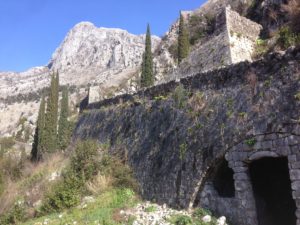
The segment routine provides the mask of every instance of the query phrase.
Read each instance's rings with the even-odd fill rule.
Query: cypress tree
[[[45,100],[44,96],[43,96],[41,101],[39,110],[37,122],[35,132],[33,146],[32,144],[31,159],[34,161],[39,161],[42,157],[42,155],[44,147],[44,138],[45,120]]]
[[[62,92],[61,107],[61,108],[58,126],[58,144],[60,149],[62,150],[66,148],[68,146],[69,142],[69,138],[70,134],[69,129],[68,114],[69,114],[68,95],[68,89],[66,88],[64,88]]]
[[[59,79],[58,74],[56,75],[53,73],[51,77],[51,83],[49,95],[47,100],[47,104],[45,120],[45,150],[50,153],[50,152],[54,152],[57,146],[57,127],[58,107],[58,93]]]
[[[178,64],[180,64],[182,60],[188,56],[189,52],[189,37],[187,29],[185,23],[182,13],[180,13],[179,29],[178,40]]]
[[[141,80],[141,87],[146,87],[150,86],[154,84],[153,63],[152,49],[151,45],[151,37],[150,26],[148,23],[147,28],[145,44],[145,51],[143,55],[142,67]]]

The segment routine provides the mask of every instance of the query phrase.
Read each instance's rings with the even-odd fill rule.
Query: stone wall
[[[117,152],[125,158],[132,167],[141,186],[141,193],[144,198],[162,203],[166,203],[174,207],[183,207],[202,206],[207,207],[218,215],[223,214],[229,219],[229,223],[235,225],[257,225],[257,217],[254,198],[245,162],[272,155],[288,157],[293,191],[293,196],[298,208],[295,213],[298,219],[297,224],[300,225],[299,198],[300,188],[298,184],[300,171],[298,166],[299,162],[300,126],[299,122],[300,92],[300,49],[290,50],[284,55],[277,53],[272,54],[261,60],[252,63],[244,62],[218,70],[202,73],[141,91],[133,95],[125,95],[88,105],[82,113],[74,132],[74,141],[80,139],[94,139],[104,143],[109,143],[113,152]],[[221,197],[211,184],[214,175],[213,170],[222,160],[228,160],[228,165],[234,170],[234,196],[228,197]],[[249,140],[255,140],[255,144],[249,147]],[[181,85],[188,91],[181,92]]]
[[[256,42],[262,29],[262,26],[246,18],[241,16],[236,12],[232,11],[230,7],[226,7],[217,17],[216,22],[216,29],[214,33],[196,45],[193,49],[188,57],[180,65],[177,70],[164,79],[168,81],[180,78],[195,74],[200,71],[203,72],[213,70],[244,61],[252,61],[252,56]]]
[[[253,54],[257,38],[258,38],[262,29],[262,26],[246,18],[239,15],[238,13],[231,10],[228,7],[225,9],[226,13],[226,20],[227,30],[229,37],[229,43],[231,55],[231,63],[237,63],[243,61],[252,61],[252,54]]]

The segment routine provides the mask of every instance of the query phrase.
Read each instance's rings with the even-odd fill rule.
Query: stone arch
[[[229,200],[228,198],[223,198],[223,201],[227,201],[228,207],[237,208],[231,212],[224,211],[224,215],[228,218],[234,218],[234,223],[242,225],[258,225],[257,213],[253,191],[249,173],[249,165],[253,162],[265,158],[272,158],[276,159],[284,156],[288,162],[288,167],[292,190],[292,196],[296,205],[296,210],[295,214],[297,218],[297,225],[300,225],[300,136],[288,133],[273,133],[258,135],[247,138],[230,148],[223,151],[221,155],[216,156],[210,164],[206,166],[201,175],[190,198],[189,207],[192,208],[198,195],[206,191],[205,186],[212,175],[213,168],[225,158],[228,163],[228,165],[234,172],[233,179],[234,177],[235,197]],[[216,208],[209,208],[214,211]],[[215,207],[219,206],[211,206]]]
[[[234,176],[237,199],[239,211],[239,224],[244,225],[255,225],[259,224],[258,219],[255,199],[254,197],[253,186],[251,182],[249,167],[253,162],[263,159],[272,159],[287,158],[289,177],[292,189],[292,196],[295,202],[297,208],[296,209],[295,214],[297,218],[297,225],[300,224],[300,163],[298,160],[300,160],[300,136],[286,133],[270,133],[272,134],[259,135],[246,139],[231,149],[226,154],[226,158],[229,162],[229,166],[234,170]],[[247,218],[244,218],[245,213],[247,213]]]

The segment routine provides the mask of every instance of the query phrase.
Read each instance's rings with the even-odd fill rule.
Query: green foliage
[[[154,84],[153,62],[152,50],[151,43],[151,36],[150,27],[148,23],[147,29],[145,45],[145,51],[143,55],[142,69],[141,78],[141,87],[148,87]]]
[[[208,215],[210,215],[211,217],[212,213],[208,210],[203,208],[196,208],[194,212],[193,213],[193,217],[200,218],[200,219],[205,216]]]
[[[80,201],[81,195],[81,191],[82,183],[80,179],[71,171],[67,171],[63,176],[63,181],[59,182],[53,189],[53,190],[48,193],[43,201],[42,207],[41,207],[40,211],[40,215],[44,215],[48,213],[57,212],[61,211],[63,209],[72,207],[78,205]]]
[[[45,136],[45,151],[49,153],[53,152],[56,150],[57,146],[57,128],[58,108],[58,101],[59,81],[59,77],[58,73],[56,74],[53,73],[51,78],[51,82],[50,91],[47,101],[47,105],[45,119],[45,130],[44,128]]]
[[[282,26],[279,31],[278,36],[277,44],[279,44],[279,46],[285,49],[291,46],[297,45],[300,44],[300,34],[293,33],[290,27],[286,26]]]
[[[179,29],[178,40],[178,64],[180,64],[181,63],[183,59],[187,57],[189,53],[189,36],[187,28],[185,24],[185,22],[182,13],[180,13]]]
[[[68,145],[69,144],[71,135],[70,124],[68,120],[69,109],[68,98],[68,89],[66,88],[64,88],[62,93],[61,108],[59,121],[58,134],[58,144],[60,149],[65,149]]]
[[[255,138],[249,138],[251,139],[247,139],[245,142],[247,145],[251,147],[255,145],[257,141]]]
[[[179,84],[175,89],[172,95],[172,97],[175,103],[175,106],[180,109],[182,109],[186,107],[188,98],[189,97],[189,93],[184,87],[182,84]]]
[[[63,209],[73,207],[79,203],[84,185],[85,182],[92,178],[93,175],[96,175],[100,167],[99,166],[97,149],[98,147],[96,143],[92,141],[86,141],[77,144],[74,154],[71,158],[70,165],[67,169],[63,174],[63,179],[59,182],[57,184],[52,191],[50,191],[44,200],[41,209],[40,214],[43,215],[50,212],[57,212]]]
[[[189,20],[189,24],[188,24],[189,29],[190,39],[189,41],[191,45],[192,45],[196,44],[198,40],[203,39],[201,38],[205,37],[206,33],[205,29],[202,26],[203,21],[203,17],[200,15],[192,14]]]
[[[173,57],[174,59],[178,61],[178,41],[176,41],[176,42],[170,45],[168,49],[168,50]]]
[[[187,149],[187,145],[184,141],[184,143],[180,144],[179,149],[179,151],[180,155],[179,153],[180,160],[184,160]]]
[[[111,156],[103,150],[101,156],[98,151],[99,145],[93,141],[85,141],[77,144],[74,154],[71,158],[70,163],[66,170],[63,174],[62,178],[46,196],[40,210],[40,215],[44,215],[48,213],[58,212],[66,208],[70,208],[79,204],[82,195],[86,194],[86,182],[91,181],[94,176],[98,174],[112,178],[112,188],[120,188],[122,189],[121,193],[118,193],[119,198],[115,201],[123,201],[123,199],[135,194],[132,190],[137,190],[137,184],[133,178],[131,169],[118,159]],[[114,202],[115,205],[119,204],[118,202]]]
[[[157,101],[167,100],[167,97],[165,96],[159,95],[161,96],[156,96],[155,95],[154,100]]]
[[[191,217],[184,215],[183,215],[177,214],[179,215],[175,215],[170,218],[170,222],[175,225],[193,225],[193,221]]]
[[[21,158],[21,162],[20,162],[17,160],[16,160],[9,155],[0,160],[0,169],[2,173],[3,177],[4,177],[7,179],[11,179],[12,181],[16,181],[22,176],[22,172],[24,164],[22,161],[25,159],[22,156]]]
[[[15,143],[15,141],[13,137],[2,137],[4,138],[0,138],[0,150],[3,152],[11,148],[12,148]]]
[[[96,198],[94,203],[89,203],[84,209],[77,207],[71,209],[62,213],[54,213],[50,215],[33,220],[29,221],[22,225],[43,224],[46,218],[50,220],[50,225],[75,224],[75,223],[80,224],[102,224],[100,225],[109,224],[109,225],[116,224],[122,224],[117,221],[114,221],[114,216],[116,212],[122,209],[132,207],[136,204],[138,199],[135,194],[132,190],[126,188],[122,189],[118,189],[112,188],[107,191],[102,193]],[[136,219],[134,218],[127,219],[126,223],[121,223],[124,224],[130,224]],[[63,217],[59,217],[60,214]]]
[[[294,95],[295,99],[298,101],[300,101],[300,92],[298,92],[298,93]]]
[[[113,184],[111,184],[115,187],[122,188],[129,188],[136,191],[138,190],[138,185],[134,178],[133,177],[133,172],[129,166],[125,164],[117,158],[111,156],[106,153],[105,153],[102,158],[100,162],[100,173],[113,178]]]
[[[24,203],[23,201],[19,201],[15,203],[13,208],[7,213],[1,216],[0,217],[0,224],[3,225],[7,225],[18,224],[23,221],[25,220],[25,208]]]
[[[264,55],[269,51],[270,47],[269,48],[267,40],[259,39],[256,42],[254,57],[258,58],[259,57],[263,56]]]
[[[149,213],[154,212],[158,211],[157,210],[157,207],[153,205],[151,206],[150,206],[146,208],[145,209],[144,211]]]
[[[72,156],[70,164],[70,168],[77,177],[85,181],[90,179],[93,175],[96,175],[99,168],[98,146],[96,142],[89,140],[90,141],[86,141],[78,143],[75,149],[74,155]]]
[[[5,185],[4,187],[5,183],[3,173],[4,172],[0,171],[0,198],[2,194],[4,190]]]
[[[35,131],[34,137],[34,141],[32,147],[31,154],[31,158],[33,161],[37,161],[41,159],[42,158],[42,154],[45,147],[45,135],[44,131],[45,127],[45,100],[44,96],[43,96],[41,101],[38,115],[37,124]]]

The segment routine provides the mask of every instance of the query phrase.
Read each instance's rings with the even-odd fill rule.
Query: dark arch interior
[[[233,175],[234,173],[232,169],[228,167],[228,162],[224,159],[216,169],[215,174],[213,178],[213,185],[215,189],[218,193],[220,197],[234,197],[235,195],[235,191]]]
[[[283,158],[265,158],[255,161],[250,164],[250,175],[253,187],[256,204],[259,225],[296,225],[296,218],[295,214],[296,206],[294,200],[292,199],[291,182],[289,176],[288,161],[285,157]]]

